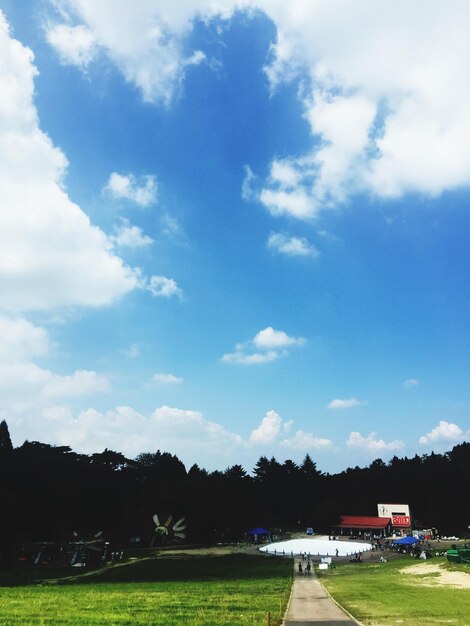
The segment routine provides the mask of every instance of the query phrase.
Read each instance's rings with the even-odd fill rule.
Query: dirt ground
[[[399,573],[421,577],[416,581],[418,585],[427,586],[439,585],[457,587],[466,589],[470,589],[470,573],[458,571],[450,571],[437,564],[423,562],[401,569]]]
[[[206,556],[223,556],[233,554],[259,554],[257,546],[253,546],[246,544],[242,544],[238,546],[232,545],[227,545],[210,547],[180,548],[167,548],[160,552],[160,556],[171,556],[183,558]]]

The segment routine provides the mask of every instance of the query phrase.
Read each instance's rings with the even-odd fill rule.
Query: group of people
[[[312,567],[311,565],[311,561],[308,559],[305,565],[305,574],[310,576]],[[304,569],[303,564],[301,559],[298,563],[298,571],[299,575],[303,575],[304,573]]]

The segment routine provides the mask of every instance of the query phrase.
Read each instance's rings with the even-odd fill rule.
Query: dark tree
[[[317,468],[316,464],[311,458],[309,454],[307,453],[300,467],[300,470],[305,480],[309,481],[314,481],[318,479],[321,475]]]
[[[230,479],[242,479],[247,477],[247,473],[246,472],[242,466],[238,464],[232,466],[227,468],[224,473],[225,476]]]
[[[13,447],[10,436],[8,426],[4,419],[0,424],[0,452],[9,452],[13,450]]]

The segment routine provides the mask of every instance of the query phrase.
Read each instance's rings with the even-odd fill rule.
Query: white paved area
[[[349,541],[339,541],[329,540],[323,536],[317,537],[309,537],[274,543],[261,547],[260,550],[271,554],[290,556],[295,556],[301,554],[305,554],[313,556],[347,556],[370,550],[372,548],[371,544]]]

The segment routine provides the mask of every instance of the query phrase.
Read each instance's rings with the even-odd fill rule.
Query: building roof
[[[336,527],[365,529],[386,528],[391,522],[389,517],[358,516],[357,516],[344,515],[340,517],[340,523],[336,525]]]

